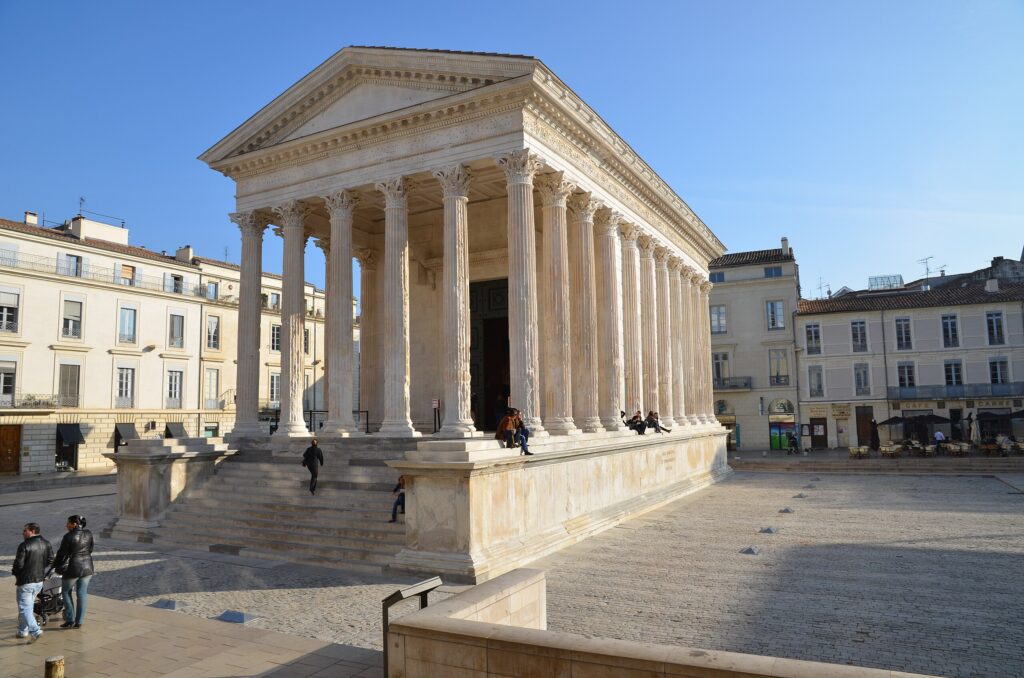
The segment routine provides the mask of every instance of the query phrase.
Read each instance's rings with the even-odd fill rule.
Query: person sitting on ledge
[[[513,408],[513,419],[515,430],[514,441],[521,447],[523,455],[531,456],[534,454],[528,450],[528,440],[531,432],[524,422],[522,418],[520,410]]]
[[[653,411],[649,411],[646,419],[644,423],[647,428],[653,428],[656,432],[661,433],[667,432],[668,431],[661,426],[657,413]]]
[[[639,435],[644,435],[647,425],[642,415],[640,410],[637,410],[631,419],[627,422],[627,426]]]
[[[503,442],[506,448],[513,448],[518,446],[515,440],[515,428],[514,411],[512,408],[508,408],[499,423],[495,434],[495,438]]]

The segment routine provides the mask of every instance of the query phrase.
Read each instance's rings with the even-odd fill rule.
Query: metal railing
[[[717,379],[714,380],[714,389],[724,390],[737,389],[752,389],[752,377],[746,376],[748,377],[729,377]]]
[[[15,391],[15,393],[5,394],[0,394],[0,408],[9,409],[59,409],[59,398],[51,394],[23,393]]]
[[[130,409],[134,407],[134,398],[131,396],[116,396],[115,399],[115,408],[122,409]]]
[[[193,294],[193,290],[196,286],[181,282],[166,283],[162,277],[137,275],[133,278],[122,278],[120,269],[107,268],[88,265],[84,262],[77,262],[73,264],[51,257],[10,252],[11,251],[0,251],[0,266],[16,268],[104,282],[119,284],[145,289],[184,294]],[[205,285],[201,290],[205,296]]]
[[[383,656],[383,667],[386,675],[388,671],[388,647],[389,613],[390,608],[397,603],[415,596],[419,597],[419,608],[424,609],[429,605],[428,594],[442,585],[442,580],[438,577],[434,577],[405,588],[397,590],[382,600]]]
[[[204,398],[204,409],[224,409],[224,401],[219,398]]]
[[[772,375],[770,378],[770,385],[775,386],[786,386],[790,384],[790,379],[788,375]]]
[[[62,327],[61,336],[65,338],[81,338],[81,329],[80,325],[64,325]]]
[[[909,400],[916,399],[939,400],[953,400],[967,398],[1005,397],[1016,397],[1024,395],[1024,382],[1007,382],[1009,383],[994,384],[936,385],[928,385],[909,387],[888,387],[887,396],[889,400]]]
[[[66,408],[79,408],[80,396],[77,394],[61,394],[57,396],[57,403],[59,407]]]
[[[168,348],[184,348],[184,337],[170,337],[168,343]]]
[[[119,333],[118,338],[119,343],[125,343],[134,344],[136,341],[136,334],[130,334]]]
[[[5,332],[14,333],[18,332],[19,325],[17,321],[5,321],[0,323],[0,332]]]

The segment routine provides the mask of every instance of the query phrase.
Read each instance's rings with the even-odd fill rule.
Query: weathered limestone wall
[[[729,472],[726,462],[724,430],[716,425],[667,436],[585,434],[568,441],[564,437],[537,441],[530,448],[546,454],[529,457],[510,456],[493,441],[480,441],[464,462],[435,441],[421,443],[419,451],[408,460],[388,463],[407,476],[406,548],[396,556],[396,568],[441,573],[449,578],[482,582],[710,484]]]
[[[836,676],[847,678],[929,678],[918,674],[754,655],[657,645],[546,631],[545,613],[535,611],[546,606],[546,590],[543,570],[518,569],[391,623],[388,634],[388,678],[423,678],[439,676],[498,677],[571,676],[575,678],[642,677],[733,678],[796,678]]]

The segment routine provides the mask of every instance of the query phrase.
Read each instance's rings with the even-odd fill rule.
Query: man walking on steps
[[[320,467],[324,462],[322,451],[318,446],[318,442],[316,438],[312,438],[311,445],[304,451],[302,465],[307,468],[311,476],[309,486],[309,490],[312,495],[315,495],[317,485],[318,475]]]

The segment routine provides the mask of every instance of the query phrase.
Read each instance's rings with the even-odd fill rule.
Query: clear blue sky
[[[238,231],[225,217],[233,208],[233,183],[197,161],[195,157],[340,48],[350,43],[523,53],[538,56],[585,99],[671,184],[732,251],[773,247],[786,234],[798,253],[806,296],[815,296],[819,275],[833,286],[863,287],[870,274],[901,273],[909,280],[924,272],[916,260],[929,255],[955,272],[984,266],[994,254],[1019,258],[1024,241],[1024,2],[861,1],[837,2],[416,2],[92,2],[0,0],[3,153],[0,157],[0,216],[18,220],[27,208],[58,222],[75,214],[82,195],[88,209],[126,219],[133,242],[158,250],[190,243],[206,255],[238,260]],[[323,285],[322,254],[310,246],[308,278]],[[279,238],[267,237],[266,267],[279,271]]]

